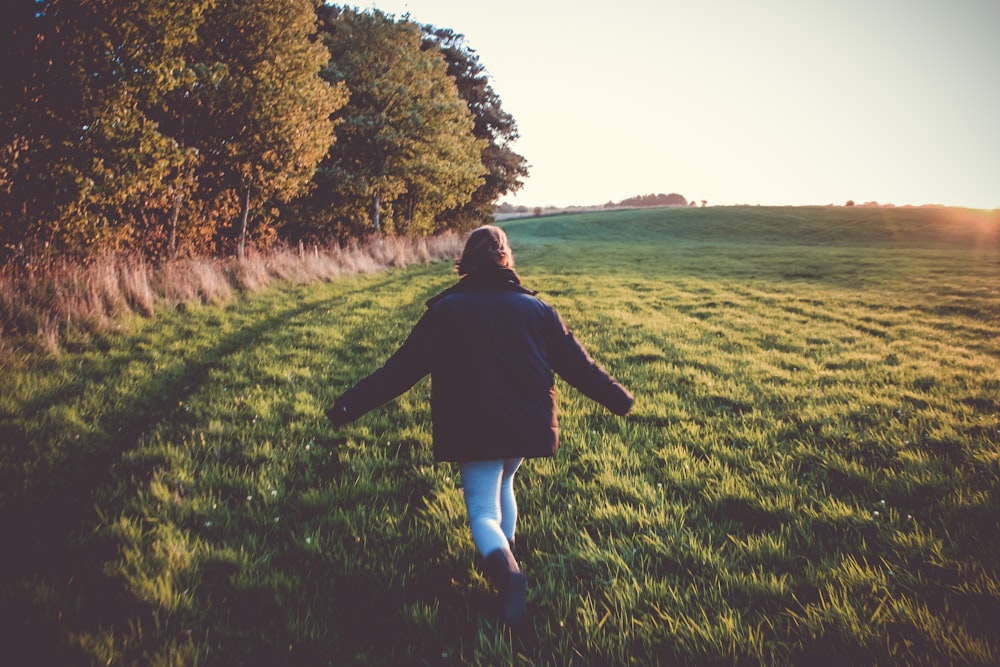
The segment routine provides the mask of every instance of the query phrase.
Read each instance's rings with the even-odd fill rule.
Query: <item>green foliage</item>
[[[480,130],[438,51],[422,51],[419,26],[380,14],[338,9],[309,0],[196,0],[180,3],[170,0],[15,0],[7,22],[0,116],[0,254],[7,256],[69,255],[88,258],[105,251],[132,251],[159,257],[236,252],[242,258],[249,242],[263,248],[278,240],[324,242],[360,237],[374,229],[415,236],[471,226],[473,219],[457,212],[470,202],[490,168],[489,191],[478,191],[477,220],[486,219],[486,208],[501,188],[514,188],[523,169],[497,186],[498,149],[507,163],[517,159],[508,149],[480,137]],[[504,142],[513,138],[513,120],[492,100],[489,114],[502,120]],[[317,35],[318,10],[324,18],[322,36]],[[329,154],[318,175],[316,166]],[[486,86],[481,74],[474,85]]]
[[[516,120],[502,109],[500,97],[491,87],[485,68],[474,51],[465,42],[463,36],[449,29],[443,29],[423,25],[424,49],[434,49],[443,55],[448,67],[448,73],[455,81],[459,93],[473,115],[475,136],[486,142],[480,156],[486,172],[482,183],[461,207],[450,210],[440,215],[453,220],[459,227],[471,227],[492,220],[495,203],[502,195],[515,192],[524,184],[521,180],[529,174],[526,159],[513,151],[511,146],[518,136]]]
[[[34,12],[19,15],[15,28],[28,48],[16,58],[17,82],[4,97],[3,158],[10,198],[0,213],[0,228],[5,246],[24,245],[33,250],[82,255],[109,248],[137,247],[154,248],[163,244],[163,229],[158,219],[172,203],[172,192],[189,172],[196,156],[162,125],[164,100],[185,80],[188,55],[205,2],[186,3],[182,9],[165,2],[81,2],[74,0],[32,2]]]
[[[0,576],[5,658],[23,664],[531,664],[995,664],[1000,656],[995,620],[1000,604],[1000,378],[995,361],[1000,351],[1000,221],[975,212],[940,209],[860,209],[687,208],[550,217],[505,223],[523,278],[557,308],[597,359],[637,394],[633,415],[617,419],[560,382],[562,447],[556,458],[527,461],[516,481],[521,517],[518,540],[531,585],[534,641],[514,642],[496,624],[492,592],[476,565],[455,469],[431,461],[428,382],[336,433],[321,414],[339,392],[377,367],[406,336],[429,297],[455,280],[448,263],[277,290],[226,307],[202,306],[144,321],[102,345],[5,372],[0,387],[0,505],[8,564]]]
[[[240,257],[245,253],[249,219],[255,202],[286,201],[307,190],[316,166],[329,149],[333,124],[331,117],[348,99],[343,86],[332,86],[318,76],[330,55],[318,41],[314,41],[316,18],[313,0],[257,0],[239,3],[221,0],[205,21],[202,32],[203,62],[225,64],[226,70],[214,86],[201,88],[202,121],[206,130],[201,146],[220,182],[231,187],[240,206],[239,220],[233,233]]]
[[[316,209],[333,208],[340,219],[350,221],[354,232],[432,233],[443,228],[436,216],[466,203],[481,182],[485,170],[479,157],[486,143],[474,137],[471,115],[439,55],[421,49],[421,34],[416,24],[396,20],[376,10],[370,12],[324,7],[322,31],[332,59],[324,74],[330,81],[344,83],[352,93],[336,128],[337,139],[316,176],[317,192],[312,205]]]

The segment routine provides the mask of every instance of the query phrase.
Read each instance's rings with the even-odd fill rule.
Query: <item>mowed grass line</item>
[[[529,462],[519,474],[520,531],[538,640],[513,644],[496,626],[489,587],[477,571],[455,470],[431,462],[427,384],[336,434],[321,416],[335,395],[376,367],[403,340],[429,297],[455,279],[445,264],[307,287],[286,288],[224,309],[206,307],[142,324],[98,350],[63,355],[40,367],[13,370],[3,378],[3,515],[19,537],[2,591],[13,655],[125,664],[991,664],[1000,652],[994,619],[1000,608],[1000,422],[1000,293],[997,223],[971,213],[945,210],[703,209],[585,215],[505,223],[525,282],[558,308],[596,358],[638,395],[633,416],[615,419],[560,382],[563,448],[554,459]]]

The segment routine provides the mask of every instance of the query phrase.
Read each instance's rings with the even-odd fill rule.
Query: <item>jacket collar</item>
[[[517,273],[512,269],[501,267],[496,267],[490,269],[480,270],[465,276],[457,283],[426,302],[428,307],[447,296],[455,293],[476,291],[503,290],[515,291],[532,296],[538,293],[523,286]]]

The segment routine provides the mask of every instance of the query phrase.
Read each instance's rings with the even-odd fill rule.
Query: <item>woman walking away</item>
[[[553,456],[558,448],[558,433],[553,372],[617,415],[628,414],[634,397],[596,364],[569,330],[555,309],[535,297],[536,292],[522,287],[504,231],[488,224],[471,232],[457,265],[459,282],[427,302],[427,309],[404,343],[381,367],[339,398],[326,415],[338,428],[406,391],[429,372],[432,377],[432,410],[434,459],[459,464],[472,538],[485,563],[486,573],[500,593],[503,620],[512,627],[522,627],[527,621],[526,596],[528,583],[513,554],[517,511],[512,479],[524,458]]]

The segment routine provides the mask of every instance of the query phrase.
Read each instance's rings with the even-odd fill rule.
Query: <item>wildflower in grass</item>
[[[432,374],[432,416],[435,459],[458,462],[473,541],[485,561],[487,574],[500,591],[504,621],[515,628],[525,624],[527,581],[514,555],[517,506],[513,488],[514,475],[525,458],[554,456],[558,446],[554,373],[619,416],[629,413],[634,397],[593,361],[556,311],[521,284],[505,232],[489,224],[471,232],[457,266],[461,281],[429,301],[427,310],[404,343],[383,366],[340,397],[326,414],[338,428],[406,391],[427,374]]]

